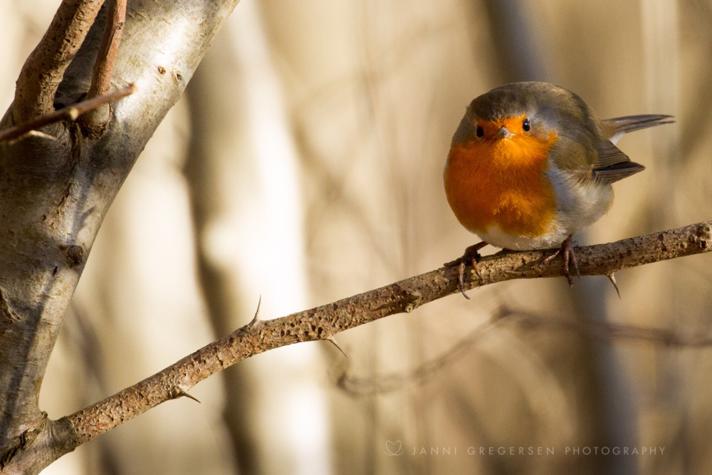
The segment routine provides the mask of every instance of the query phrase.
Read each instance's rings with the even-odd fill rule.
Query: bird
[[[444,265],[459,265],[459,286],[463,294],[465,264],[475,268],[481,257],[478,251],[488,244],[507,250],[528,250],[557,249],[547,260],[562,255],[563,273],[572,286],[571,266],[578,274],[578,265],[572,241],[573,236],[599,219],[610,209],[613,199],[613,183],[642,171],[646,167],[631,160],[616,144],[623,135],[638,130],[674,122],[673,116],[664,114],[644,114],[598,119],[580,96],[560,86],[548,82],[529,81],[510,83],[494,88],[471,101],[453,136],[443,175],[447,200],[459,223],[483,240],[466,249],[462,257]]]

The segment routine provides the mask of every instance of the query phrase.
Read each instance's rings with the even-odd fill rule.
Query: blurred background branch
[[[406,385],[430,383],[447,366],[459,358],[489,332],[504,324],[513,324],[532,331],[562,330],[576,333],[584,337],[600,339],[612,345],[616,340],[651,343],[673,349],[678,348],[706,348],[712,346],[712,336],[704,335],[682,334],[670,330],[600,322],[540,315],[523,310],[504,307],[495,310],[490,318],[478,326],[444,353],[423,363],[411,371],[371,377],[359,377],[351,374],[348,367],[348,360],[344,360],[345,368],[336,376],[336,385],[351,396],[364,397],[400,390]]]

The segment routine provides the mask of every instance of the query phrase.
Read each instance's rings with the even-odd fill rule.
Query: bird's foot
[[[563,265],[564,275],[568,282],[569,286],[573,286],[573,280],[570,269],[572,263],[577,276],[581,277],[572,241],[572,237],[570,234],[562,243],[560,248],[551,255],[544,259],[544,263],[549,263],[558,256],[561,255],[563,259]]]
[[[448,262],[443,265],[446,267],[451,267],[458,266],[458,286],[460,291],[465,298],[469,300],[470,299],[465,292],[464,285],[464,279],[466,267],[468,264],[472,266],[474,272],[479,276],[477,268],[477,263],[482,259],[479,250],[487,245],[487,242],[482,241],[482,242],[467,247],[463,255],[455,260]]]

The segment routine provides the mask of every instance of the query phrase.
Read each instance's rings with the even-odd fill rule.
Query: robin
[[[516,82],[498,87],[474,99],[469,106],[454,135],[444,172],[444,185],[449,204],[457,218],[463,226],[480,237],[483,241],[467,248],[462,257],[445,265],[459,265],[460,287],[462,291],[465,265],[471,263],[474,267],[480,258],[479,250],[489,244],[509,250],[559,249],[547,259],[562,255],[564,273],[571,286],[570,263],[579,273],[572,241],[573,234],[596,221],[610,208],[613,197],[612,183],[642,171],[645,167],[634,162],[616,146],[617,139],[628,132],[673,122],[673,116],[644,114],[598,120],[580,96],[561,87],[546,82]]]

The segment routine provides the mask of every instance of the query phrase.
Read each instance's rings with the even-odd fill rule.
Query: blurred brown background
[[[710,218],[709,194],[712,172],[709,108],[712,102],[712,3],[707,0],[574,1],[568,0],[390,0],[243,0],[221,33],[181,100],[158,130],[116,200],[102,228],[50,364],[42,394],[42,406],[53,418],[67,414],[137,381],[250,320],[261,295],[263,318],[274,317],[355,294],[438,266],[477,240],[457,224],[446,203],[440,176],[451,136],[469,100],[502,82],[526,79],[549,80],[576,91],[602,116],[648,113],[674,113],[679,122],[626,137],[620,147],[648,170],[617,185],[615,207],[579,241],[608,241]],[[591,339],[561,329],[505,323],[466,337],[503,304],[554,318],[586,319],[668,329],[684,335],[707,335],[710,330],[710,256],[700,256],[624,271],[617,276],[623,296],[620,301],[604,278],[585,278],[571,291],[563,279],[510,282],[432,303],[406,316],[397,316],[336,336],[348,359],[327,343],[302,344],[255,357],[196,387],[200,405],[185,399],[169,402],[62,458],[45,472],[54,474],[389,473],[711,473],[712,459],[707,445],[712,431],[710,351],[627,341]],[[50,21],[58,0],[0,1],[0,107],[8,106],[20,66]],[[637,456],[590,454],[604,447],[655,452]],[[347,390],[336,385],[337,377],[348,366]]]

